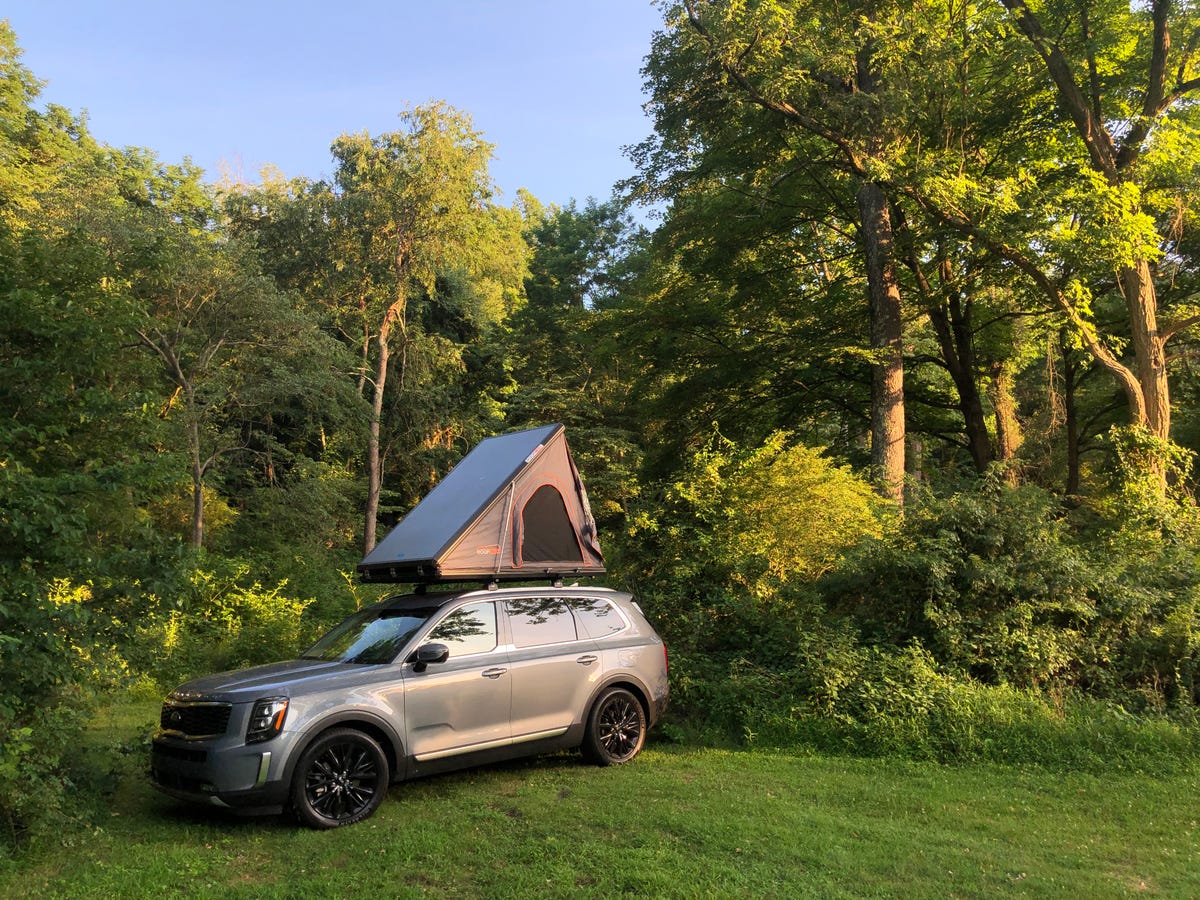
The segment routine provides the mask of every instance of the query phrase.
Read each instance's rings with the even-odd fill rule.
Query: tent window
[[[519,558],[524,563],[582,562],[582,553],[562,495],[554,486],[548,484],[539,487],[523,508],[521,514],[521,544]]]

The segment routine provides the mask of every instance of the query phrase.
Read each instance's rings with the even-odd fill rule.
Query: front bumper
[[[247,812],[281,811],[288,798],[288,786],[282,775],[283,769],[282,746],[275,741],[254,745],[225,745],[218,741],[188,741],[159,733],[152,742],[150,775],[154,786],[165,793],[178,799]]]

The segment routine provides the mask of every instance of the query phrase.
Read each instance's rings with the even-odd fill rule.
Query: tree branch
[[[1029,278],[1066,317],[1083,339],[1092,355],[1117,379],[1128,396],[1134,421],[1146,421],[1145,399],[1136,375],[1120,361],[1101,339],[1094,325],[1086,320],[1064,295],[1055,282],[1032,260],[1019,250],[988,234],[965,215],[946,210],[909,185],[900,189],[937,220],[971,237],[997,257],[1008,261]],[[1007,4],[1013,0],[1002,0]]]
[[[707,44],[725,74],[737,84],[756,105],[776,113],[807,131],[830,142],[841,150],[851,171],[856,175],[865,176],[865,168],[860,155],[849,142],[815,119],[799,110],[785,100],[776,100],[769,98],[756,88],[738,66],[724,61],[715,38],[701,20],[694,6],[694,0],[682,0],[690,24]],[[738,56],[738,63],[742,62],[745,52]]]
[[[1154,0],[1151,13],[1153,28],[1151,55],[1146,88],[1140,115],[1135,119],[1129,131],[1124,137],[1116,162],[1117,170],[1125,170],[1138,158],[1143,144],[1159,114],[1166,108],[1170,101],[1165,95],[1167,60],[1170,41],[1167,21],[1172,0]]]
[[[1178,321],[1168,323],[1160,329],[1160,335],[1161,341],[1165,344],[1171,337],[1192,327],[1200,323],[1200,315],[1194,315]]]
[[[1002,4],[1015,16],[1017,25],[1041,57],[1064,105],[1084,143],[1094,168],[1105,176],[1111,185],[1118,182],[1117,152],[1111,137],[1096,117],[1074,78],[1070,65],[1057,43],[1048,38],[1041,24],[1024,0],[1001,0]]]

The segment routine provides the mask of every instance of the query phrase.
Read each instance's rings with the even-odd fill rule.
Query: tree
[[[1163,0],[1132,6],[1123,3],[1029,4],[1021,0],[1002,0],[1009,22],[999,21],[994,10],[984,7],[967,12],[963,40],[970,43],[969,60],[989,73],[988,55],[1023,44],[1027,64],[1041,71],[1041,82],[1022,96],[997,91],[1001,78],[975,80],[978,98],[1006,111],[1005,130],[970,134],[956,147],[945,147],[916,162],[914,174],[897,175],[903,191],[931,215],[1014,267],[1068,324],[1073,336],[1119,384],[1126,397],[1130,422],[1163,441],[1170,437],[1171,412],[1166,343],[1199,320],[1183,305],[1166,318],[1160,308],[1161,283],[1175,240],[1170,234],[1170,217],[1187,201],[1180,163],[1195,155],[1194,105],[1188,101],[1200,86],[1196,61],[1197,25],[1192,8]],[[1105,329],[1101,314],[1118,306],[1125,308],[1117,327]],[[1122,351],[1128,341],[1131,359]]]
[[[636,414],[633,409],[633,386],[641,371],[635,342],[624,339],[620,323],[632,304],[645,263],[645,233],[616,199],[601,204],[590,198],[581,208],[573,201],[561,208],[544,209],[529,202],[527,236],[532,248],[524,302],[506,319],[501,340],[513,387],[504,404],[507,424],[516,427],[561,422],[571,430],[573,447],[587,476],[590,498],[601,522],[621,516],[637,490],[636,472],[641,462]]]
[[[657,41],[648,69],[659,105],[677,102],[679,92],[670,90],[670,67],[697,64],[710,70],[691,77],[712,81],[712,70],[720,73],[726,105],[736,104],[738,97],[769,111],[783,129],[797,131],[834,151],[829,158],[839,171],[851,176],[857,211],[854,222],[862,245],[870,320],[870,344],[872,352],[871,457],[884,495],[899,502],[903,499],[905,432],[901,294],[896,270],[897,254],[889,200],[878,172],[892,154],[900,134],[880,94],[880,27],[875,3],[853,3],[848,17],[838,8],[818,2],[801,4],[682,0],[685,28],[677,28],[673,44],[664,37]],[[796,39],[795,22],[814,22],[814,32]]]
[[[135,282],[135,292],[144,305],[144,316],[134,331],[140,344],[157,358],[163,379],[172,389],[160,412],[165,419],[178,420],[189,465],[192,497],[190,543],[197,548],[204,544],[206,479],[215,465],[233,454],[270,453],[269,421],[295,397],[309,405],[338,395],[334,381],[339,359],[338,348],[293,308],[289,299],[257,271],[255,258],[235,243],[219,243],[170,229],[155,234],[152,255],[144,272]]]
[[[145,368],[122,347],[135,311],[111,260],[87,225],[108,214],[116,185],[106,173],[107,152],[90,137],[83,123],[60,108],[34,109],[38,84],[20,62],[20,50],[7,23],[0,23],[0,302],[0,857],[33,827],[59,825],[73,801],[67,750],[77,745],[88,717],[87,696],[111,674],[108,654],[96,652],[101,624],[90,607],[118,572],[128,578],[133,562],[155,544],[142,514],[147,497],[164,481],[153,442],[158,428],[143,406],[148,395]]]
[[[374,344],[367,463],[368,484],[364,528],[364,548],[368,553],[375,544],[383,476],[381,430],[393,356],[397,354],[396,374],[401,392],[406,389],[422,345],[416,328],[420,299],[436,295],[438,277],[453,269],[469,271],[477,267],[481,239],[496,222],[489,209],[493,187],[487,170],[493,147],[483,140],[466,115],[440,102],[412,108],[401,115],[403,129],[375,137],[365,134],[341,136],[333,145],[339,194],[333,212],[335,262],[345,289],[338,294],[355,301],[359,310],[365,360]]]

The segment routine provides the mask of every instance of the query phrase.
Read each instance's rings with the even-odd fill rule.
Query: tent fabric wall
[[[567,575],[597,575],[605,572],[595,526],[582,480],[571,456],[562,425],[553,425],[483,440],[358,565],[359,576],[368,581],[423,581],[512,580]]]

